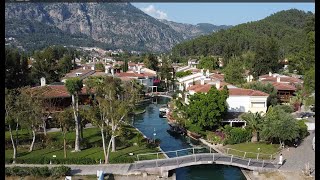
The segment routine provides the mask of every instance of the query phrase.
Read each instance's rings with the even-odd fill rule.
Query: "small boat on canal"
[[[159,117],[164,118],[168,117],[167,116],[168,111],[169,113],[169,108],[166,106],[161,106],[159,109]]]

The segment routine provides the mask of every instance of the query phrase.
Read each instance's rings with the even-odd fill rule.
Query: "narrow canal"
[[[156,102],[146,106],[146,113],[135,116],[133,124],[150,139],[157,138],[161,140],[160,147],[165,151],[177,150],[179,149],[190,148],[197,143],[189,140],[191,139],[185,137],[179,136],[172,136],[166,131],[169,129],[169,125],[167,123],[167,118],[159,118],[159,107],[164,104],[165,104],[170,100],[167,98],[162,98],[160,97],[155,100]],[[235,167],[230,166],[218,165],[200,165],[198,166],[194,166],[176,169],[176,179],[179,180],[225,180],[246,180],[240,169]],[[172,154],[168,154],[169,158]],[[154,136],[154,131],[156,135]]]

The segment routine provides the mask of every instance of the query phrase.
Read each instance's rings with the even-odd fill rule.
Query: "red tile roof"
[[[224,75],[222,74],[212,74],[210,77],[213,79],[218,79],[216,80],[224,81]]]
[[[283,91],[287,90],[292,91],[296,91],[297,89],[297,88],[289,84],[275,82],[271,84],[276,88],[274,89],[281,90],[285,90]]]
[[[117,73],[116,76],[121,77],[153,77],[156,75],[149,73],[143,73],[139,74],[135,72],[120,72],[122,73]]]
[[[237,88],[229,88],[229,96],[269,96],[269,94],[256,90],[249,89]],[[205,93],[209,91],[212,85],[213,86],[215,85],[207,84],[203,85],[197,84],[199,85],[194,85],[188,88],[188,90],[192,90],[198,93],[199,92]],[[227,85],[227,83],[220,82],[220,90],[222,90],[222,87],[225,85]]]
[[[292,83],[302,83],[304,82],[300,79],[292,77],[286,76],[282,77],[280,77],[280,83],[287,83],[285,82]],[[260,81],[276,82],[277,82],[277,77],[275,77],[267,75],[263,75],[258,77],[262,80]],[[261,78],[265,78],[266,79],[261,79]]]
[[[229,96],[268,96],[270,95],[261,91],[249,89],[237,88],[230,88],[229,91]]]
[[[31,90],[36,90],[36,89],[40,90],[40,88],[43,88],[43,91],[41,91],[41,95],[44,97],[49,98],[57,98],[62,97],[66,98],[67,97],[71,97],[65,85],[48,85],[44,86],[39,86],[31,88]],[[81,93],[79,94],[83,95],[87,94],[85,87],[83,87]]]

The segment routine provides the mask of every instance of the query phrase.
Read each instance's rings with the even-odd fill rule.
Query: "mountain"
[[[168,25],[176,31],[180,33],[184,39],[191,39],[199,36],[202,35],[210,34],[214,32],[218,31],[222,29],[227,29],[233,26],[229,26],[223,25],[219,26],[207,23],[199,23],[196,25],[189,24],[183,23],[179,23],[162,19],[158,21],[160,21],[163,23]]]
[[[195,38],[191,40],[180,43],[174,47],[172,51],[174,55],[181,56],[206,55],[215,55],[227,57],[230,57],[234,55],[240,55],[249,50],[254,50],[258,41],[260,41],[272,38],[279,44],[280,48],[281,57],[287,57],[292,54],[297,52],[308,44],[308,36],[305,30],[309,21],[315,15],[311,12],[306,12],[295,9],[291,9],[275,13],[261,20],[242,24],[232,27],[226,30],[221,30],[215,33]]]
[[[21,46],[27,50],[32,50],[47,47],[45,46],[57,44],[69,46],[95,46],[107,49],[123,49],[128,50],[164,52],[169,50],[175,45],[185,40],[204,34],[212,32],[211,30],[207,31],[200,28],[192,28],[195,30],[186,30],[180,29],[158,20],[146,14],[129,3],[5,3],[5,38],[14,38],[15,42],[5,42],[8,44],[13,44],[17,46]],[[190,34],[188,32],[196,32]]]

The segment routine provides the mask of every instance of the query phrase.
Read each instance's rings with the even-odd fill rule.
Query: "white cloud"
[[[151,16],[158,19],[168,19],[168,17],[167,13],[164,12],[160,10],[157,10],[153,5],[149,5],[149,6],[145,8],[141,8],[142,11]]]

